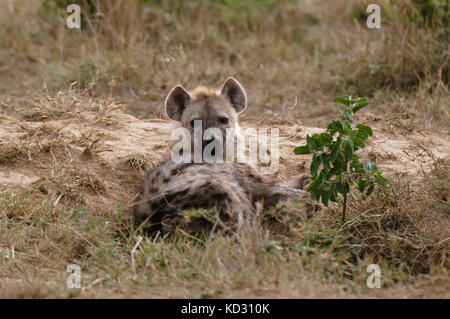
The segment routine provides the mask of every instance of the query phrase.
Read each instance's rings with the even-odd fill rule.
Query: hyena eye
[[[228,124],[229,123],[229,119],[225,117],[221,117],[220,120],[221,123],[224,124]]]

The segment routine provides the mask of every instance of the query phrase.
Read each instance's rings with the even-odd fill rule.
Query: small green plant
[[[365,165],[361,164],[356,151],[365,147],[364,143],[373,133],[369,126],[361,124],[353,125],[353,114],[369,104],[366,97],[338,97],[333,100],[346,106],[339,113],[339,120],[333,120],[328,126],[325,132],[306,136],[307,145],[297,147],[293,150],[295,154],[313,154],[310,170],[312,180],[307,189],[310,193],[313,200],[317,201],[322,200],[323,205],[328,206],[329,201],[337,202],[339,193],[343,195],[343,205],[342,220],[344,224],[347,204],[347,195],[350,191],[351,186],[355,184],[364,197],[369,196],[373,191],[376,183],[387,184],[387,180],[382,175],[377,166],[369,161]]]

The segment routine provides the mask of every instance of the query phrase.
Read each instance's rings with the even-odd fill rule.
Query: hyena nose
[[[213,135],[211,136],[207,139],[204,139],[203,141],[203,145],[205,146],[212,142],[216,140],[216,137]]]
[[[208,139],[203,140],[203,148],[207,146],[209,144],[215,140],[215,138],[216,137],[212,136]]]
[[[211,136],[209,139],[205,139],[203,142],[203,149],[209,144],[216,140],[215,136]],[[210,154],[211,156],[215,156],[215,148],[211,150],[211,154]]]

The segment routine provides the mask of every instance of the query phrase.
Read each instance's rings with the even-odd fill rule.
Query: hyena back
[[[281,200],[296,199],[309,199],[308,193],[303,190],[310,178],[302,174],[286,184],[281,184],[271,177],[260,174],[247,163],[175,163],[172,159],[168,159],[149,172],[142,182],[132,212],[135,226],[151,232],[158,230],[163,233],[171,233],[179,226],[192,233],[200,233],[214,226],[208,218],[198,217],[188,225],[182,225],[187,219],[181,213],[191,209],[214,209],[218,216],[219,224],[224,227],[232,227],[239,224],[245,216],[254,212],[258,202],[269,208]],[[240,135],[238,116],[246,109],[247,99],[245,91],[238,81],[230,76],[218,91],[199,87],[194,92],[188,92],[181,86],[177,86],[171,90],[165,102],[166,112],[170,118],[179,122],[183,128],[189,130],[194,144],[194,122],[201,120],[203,132],[211,127],[218,128],[223,136],[214,136],[209,140],[196,141],[204,148],[217,137],[224,141],[223,147],[235,141],[227,141],[225,129],[231,129],[235,135]]]

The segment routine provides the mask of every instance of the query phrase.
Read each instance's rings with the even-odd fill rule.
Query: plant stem
[[[342,224],[346,223],[345,222],[346,214],[347,196],[347,193],[344,192],[343,210],[342,217]],[[345,163],[345,167],[344,172],[347,172],[348,161],[346,158]]]
[[[346,214],[346,205],[347,199],[347,195],[345,192],[344,196],[343,207],[342,220],[342,224],[346,223],[345,222]]]

